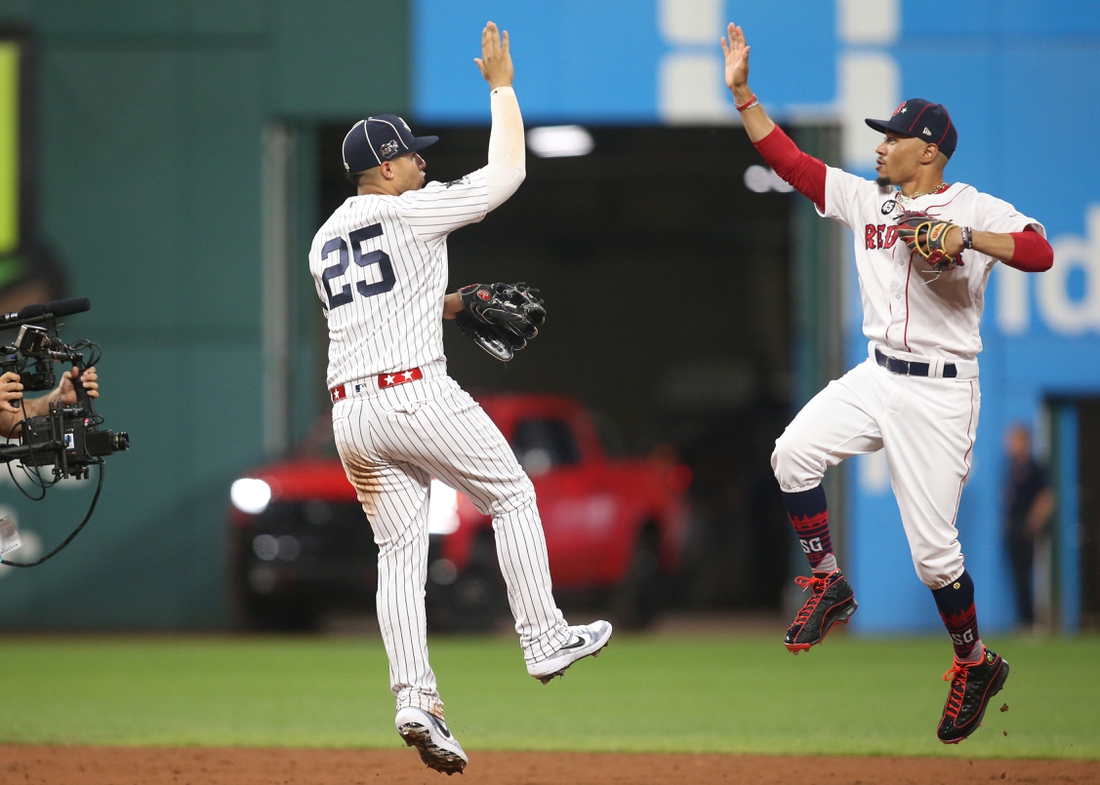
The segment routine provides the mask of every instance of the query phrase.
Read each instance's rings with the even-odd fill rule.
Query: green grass
[[[940,680],[951,654],[941,637],[882,641],[837,637],[811,652],[791,657],[773,637],[646,638],[618,635],[602,658],[581,663],[547,687],[527,676],[514,638],[434,638],[431,660],[441,683],[451,726],[468,749],[556,749],[626,751],[694,751],[801,754],[910,754],[917,755],[1100,758],[1100,637],[1065,641],[1002,637],[997,648],[1011,663],[1013,673],[976,734],[957,748],[941,745],[933,736],[948,686]],[[378,638],[103,638],[53,637],[0,639],[0,741],[34,743],[398,747],[384,651]]]

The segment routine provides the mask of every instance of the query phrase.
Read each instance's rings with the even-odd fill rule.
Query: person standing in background
[[[1021,626],[1030,627],[1035,623],[1033,571],[1035,544],[1051,517],[1054,509],[1054,496],[1049,487],[1046,472],[1033,458],[1029,428],[1018,423],[1011,426],[1006,435],[1006,443],[1008,462],[1005,480],[1005,540],[1012,571],[1018,621]]]

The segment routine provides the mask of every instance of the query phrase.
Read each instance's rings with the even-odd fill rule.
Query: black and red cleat
[[[938,739],[947,744],[958,743],[973,733],[980,725],[989,702],[1002,688],[1009,674],[1009,664],[1002,657],[984,647],[982,661],[972,664],[961,663],[956,660],[944,676],[945,681],[951,681],[949,694],[937,732]]]
[[[795,654],[821,642],[834,624],[846,622],[858,607],[852,589],[840,571],[835,570],[825,575],[815,575],[809,578],[801,576],[795,578],[795,583],[804,589],[809,589],[811,593],[786,633],[784,642],[787,649]]]

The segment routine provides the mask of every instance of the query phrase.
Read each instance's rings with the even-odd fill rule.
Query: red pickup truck
[[[659,610],[664,581],[678,566],[685,518],[684,494],[690,482],[690,471],[682,465],[651,458],[619,460],[607,457],[590,414],[578,402],[558,395],[493,394],[476,397],[507,439],[535,486],[544,528],[555,592],[596,592],[607,599],[612,614],[622,625],[640,627],[650,622]],[[375,589],[377,549],[353,491],[333,450],[328,455],[300,457],[258,468],[232,483],[230,521],[233,588],[244,618],[251,626],[263,628],[307,628],[315,624],[321,611],[334,605],[369,602]],[[429,517],[430,541],[427,598],[430,624],[436,629],[475,631],[489,628],[507,613],[505,593],[497,564],[491,524],[463,495],[433,480]]]

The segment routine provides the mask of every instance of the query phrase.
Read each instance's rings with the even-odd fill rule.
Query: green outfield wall
[[[73,546],[44,567],[0,573],[0,628],[216,627],[227,623],[223,518],[231,476],[264,458],[264,149],[270,129],[360,116],[369,111],[407,112],[410,81],[407,2],[313,0],[113,0],[109,2],[0,0],[0,23],[22,25],[35,36],[37,232],[56,251],[69,275],[69,295],[90,297],[93,311],[71,319],[65,337],[94,339],[103,345],[101,410],[111,428],[130,431],[133,449],[110,459],[99,510]],[[80,519],[91,497],[91,484],[58,487],[39,503],[25,500],[4,472],[0,485],[0,505],[17,516],[21,529],[49,549]],[[302,387],[294,361],[288,363],[289,381]]]

